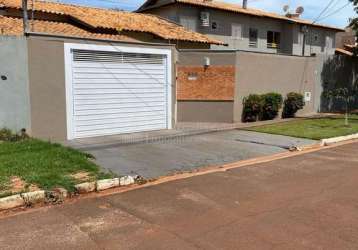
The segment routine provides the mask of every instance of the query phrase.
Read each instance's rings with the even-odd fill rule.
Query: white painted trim
[[[173,129],[172,118],[172,104],[173,100],[172,93],[173,80],[172,75],[172,50],[170,49],[151,48],[137,47],[121,46],[97,45],[66,43],[64,45],[65,66],[66,92],[66,98],[67,132],[67,139],[69,140],[74,139],[74,132],[73,109],[74,105],[73,103],[72,62],[72,50],[76,49],[83,50],[103,51],[114,52],[140,53],[145,54],[166,55],[167,79],[167,104],[168,102],[167,111],[167,129]]]

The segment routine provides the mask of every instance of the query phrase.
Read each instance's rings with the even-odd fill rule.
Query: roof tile
[[[209,38],[204,35],[188,30],[181,26],[159,17],[153,15],[111,10],[74,5],[40,1],[34,1],[33,10],[49,13],[54,13],[60,15],[66,15],[70,16],[95,28],[104,28],[129,31],[143,32],[152,34],[168,40],[177,40],[215,44],[224,44],[223,42]],[[8,8],[12,8],[21,9],[21,0],[0,0],[0,6],[3,5]],[[28,9],[32,10],[32,4],[29,3]]]
[[[124,41],[136,41],[129,37],[122,35],[117,35],[98,33],[94,33],[90,32],[68,23],[48,21],[39,20],[35,20],[30,23],[31,27],[34,32],[44,33],[58,35],[64,35],[85,38],[89,38],[106,39]],[[19,36],[23,34],[23,23],[22,19],[18,18],[8,17],[4,16],[0,16],[0,35],[10,35]]]

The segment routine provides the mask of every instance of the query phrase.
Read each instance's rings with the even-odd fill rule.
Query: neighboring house
[[[211,44],[220,44],[221,42],[211,39],[155,16],[62,4],[35,1],[33,7],[29,3],[30,31],[24,37],[21,0],[0,0],[0,127],[7,127],[17,131],[24,128],[34,137],[59,141],[78,138],[172,128],[175,124],[176,86],[175,63],[177,59],[176,46],[182,48],[205,48]]]
[[[345,45],[355,45],[357,41],[356,42],[356,37],[355,32],[351,29],[353,28],[347,27],[344,32],[341,32],[337,33],[336,38],[336,48],[344,49]]]
[[[136,12],[148,13],[167,18],[192,30],[200,33],[205,34],[214,39],[218,39],[228,44],[227,47],[210,46],[214,49],[241,50],[260,52],[277,53],[281,53],[293,55],[302,55],[304,39],[305,41],[305,55],[318,54],[333,54],[335,46],[335,34],[344,30],[315,23],[311,21],[300,19],[298,15],[294,14],[281,15],[250,8],[243,8],[239,5],[226,3],[214,0],[147,0]]]

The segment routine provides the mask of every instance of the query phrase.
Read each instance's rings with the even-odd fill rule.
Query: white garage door
[[[168,77],[167,55],[111,51],[86,50],[72,49],[71,54],[72,61],[71,70],[72,75],[71,84],[71,102],[72,108],[71,129],[72,134],[68,137],[77,138],[136,132],[154,130],[167,129],[169,126]]]

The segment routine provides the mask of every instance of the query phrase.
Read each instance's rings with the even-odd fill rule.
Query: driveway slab
[[[97,162],[101,167],[121,175],[140,175],[147,178],[156,178],[160,176],[170,175],[177,172],[190,171],[202,167],[213,165],[217,165],[286,151],[289,146],[301,146],[315,143],[315,141],[284,136],[265,134],[247,131],[231,130],[200,135],[186,136],[172,139],[144,142],[137,144],[127,144],[112,146],[97,147],[94,149],[90,147],[81,149],[95,156]]]

